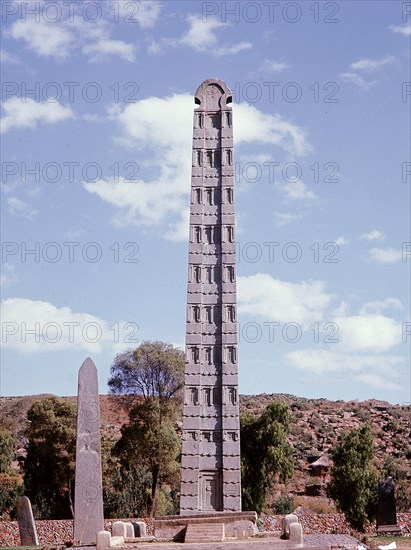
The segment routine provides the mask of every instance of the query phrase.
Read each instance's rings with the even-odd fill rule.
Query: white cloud
[[[306,324],[321,320],[324,314],[324,310],[330,303],[332,296],[325,292],[325,284],[321,281],[315,281],[296,283],[292,283],[275,279],[268,274],[258,273],[254,275],[237,278],[238,296],[238,305],[239,313],[257,316],[266,321],[291,322]]]
[[[81,350],[97,353],[101,352],[103,344],[113,340],[112,334],[106,322],[96,316],[86,313],[75,313],[68,307],[59,308],[49,302],[18,298],[11,298],[3,301],[1,305],[2,331],[2,346],[21,353],[30,353],[72,350],[76,351]],[[30,334],[30,330],[34,330],[36,334]]]
[[[294,155],[303,156],[311,152],[312,148],[308,140],[306,132],[300,127],[283,118],[277,114],[270,114],[260,111],[255,107],[246,103],[233,104],[234,118],[234,132],[235,146],[247,142],[252,142],[277,146]]]
[[[3,64],[7,64],[5,63],[12,64],[19,64],[21,63],[19,59],[2,48],[0,51],[0,63]]]
[[[350,66],[350,71],[340,74],[340,78],[345,82],[353,84],[363,91],[366,91],[378,83],[378,80],[367,80],[362,73],[368,74],[367,73],[379,71],[386,66],[398,63],[398,59],[396,57],[387,54],[382,59],[372,59],[364,58],[352,63]]]
[[[406,36],[410,36],[411,34],[411,24],[407,24],[409,25],[401,25],[395,26],[397,25],[392,25],[388,28],[391,30],[396,33],[402,34],[402,35]]]
[[[368,302],[364,305],[360,311],[360,315],[375,314],[373,313],[380,314],[383,310],[387,309],[391,309],[402,310],[404,307],[400,300],[393,298],[387,298],[383,300],[379,300]]]
[[[15,128],[35,128],[38,123],[50,124],[54,124],[61,121],[73,118],[73,114],[70,107],[65,107],[57,102],[53,103],[49,102],[37,102],[31,98],[27,98],[23,101],[17,97],[13,97],[3,104],[3,108],[5,112],[5,116],[1,120],[1,132],[4,133]]]
[[[364,373],[355,376],[355,379],[367,385],[377,389],[394,390],[402,389],[400,384],[387,379],[387,377],[383,377],[377,374]]]
[[[351,351],[384,352],[401,343],[402,335],[402,325],[392,318],[376,313],[364,313],[360,315],[335,317],[334,320],[338,327],[338,347],[346,351]]]
[[[346,377],[363,382],[373,387],[377,387],[377,384],[381,378],[387,381],[386,389],[399,389],[399,384],[393,381],[399,378],[399,368],[403,366],[405,362],[403,357],[389,354],[381,355],[359,354],[341,353],[322,349],[306,348],[305,349],[292,351],[286,354],[292,365],[298,369],[317,375],[323,375],[329,373],[338,373],[346,378]]]
[[[141,28],[152,28],[157,21],[161,12],[161,3],[157,0],[145,0],[138,2],[138,12],[136,18]],[[122,0],[127,4],[129,3],[129,0]]]
[[[121,143],[143,153],[147,170],[153,172],[152,177],[136,182],[102,180],[83,184],[86,190],[95,194],[118,210],[112,221],[118,225],[156,225],[165,223],[167,227],[164,237],[170,240],[187,239],[187,196],[190,190],[191,153],[192,141],[192,121],[194,105],[193,97],[188,94],[176,94],[165,98],[152,97],[127,105],[123,108],[116,104],[109,109],[109,117],[120,125],[122,132]],[[277,115],[267,115],[248,105],[241,104],[233,106],[235,125],[235,145],[255,141],[269,145],[275,145],[287,151],[303,154],[311,148],[304,133],[300,128]]]
[[[385,239],[385,235],[381,232],[378,230],[373,230],[369,232],[364,234],[362,234],[359,238],[359,239],[372,241],[373,240],[383,240]]]
[[[351,69],[356,70],[369,72],[370,71],[374,71],[379,70],[386,65],[390,65],[394,64],[398,62],[397,58],[391,55],[386,55],[380,59],[369,59],[365,58],[355,62],[350,65]]]
[[[293,222],[294,221],[302,219],[302,215],[300,214],[284,213],[276,212],[275,215],[275,220],[276,225],[281,227],[289,224]]]
[[[105,39],[101,39],[96,42],[83,46],[83,52],[90,57],[90,61],[102,61],[109,56],[117,56],[131,62],[135,60],[135,54],[134,56],[135,46],[121,40]]]
[[[11,285],[18,280],[16,276],[15,269],[13,265],[8,262],[9,263],[2,263],[0,279],[0,286],[5,287],[5,286],[9,286]]]
[[[79,48],[85,55],[89,56],[90,61],[103,61],[109,56],[116,56],[131,62],[135,60],[135,45],[111,38],[112,28],[106,20],[102,19],[92,23],[86,21],[79,15],[75,15],[71,21],[67,19],[56,23],[49,23],[43,20],[37,21],[28,17],[25,21],[15,21],[6,32],[5,36],[20,40],[24,40],[29,48],[40,56],[53,58],[58,61],[63,61]],[[154,16],[148,16],[150,12],[143,8],[141,15],[143,23],[147,26],[151,18],[154,22]],[[138,4],[136,8],[138,14]]]
[[[360,89],[365,91],[369,89],[374,86],[377,82],[376,80],[372,81],[368,81],[361,76],[356,73],[351,72],[341,73],[340,76],[344,83],[345,82],[350,83],[356,85]]]
[[[339,245],[337,246],[348,244],[350,243],[350,240],[345,238],[346,237],[342,235],[335,240],[335,244]]]
[[[317,199],[317,196],[310,190],[308,188],[300,179],[295,181],[287,181],[284,186],[283,189],[288,199],[292,199],[301,200],[306,200],[311,201]]]
[[[283,71],[292,67],[291,65],[285,62],[281,62],[272,60],[265,59],[261,66],[260,66],[259,70],[266,72],[273,73],[278,73],[283,72]]]
[[[42,19],[37,21],[28,17],[25,21],[19,20],[15,21],[7,31],[6,35],[17,40],[22,39],[27,43],[28,47],[41,56],[48,57],[53,57],[57,60],[61,61],[67,58],[75,41],[75,35],[63,25],[47,23]]]
[[[178,40],[174,41],[174,45],[179,44],[186,45],[200,52],[208,52],[220,56],[239,53],[241,51],[252,48],[251,42],[244,41],[234,44],[221,43],[221,39],[217,34],[218,31],[229,26],[229,23],[223,23],[215,17],[208,17],[205,22],[201,16],[188,15],[187,20],[189,27],[188,31]]]
[[[7,200],[7,204],[9,208],[11,215],[21,216],[31,221],[38,213],[38,211],[30,206],[29,204],[23,201],[17,197],[9,197]]]
[[[369,250],[369,259],[378,263],[386,264],[395,263],[401,261],[403,256],[402,251],[400,250],[389,248],[373,248]]]

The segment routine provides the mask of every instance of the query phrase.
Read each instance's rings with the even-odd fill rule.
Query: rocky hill
[[[388,456],[399,462],[408,472],[408,480],[411,486],[411,407],[396,405],[376,400],[360,401],[331,401],[324,399],[309,399],[282,394],[243,395],[240,399],[240,409],[259,414],[272,400],[282,400],[288,404],[292,417],[292,427],[290,438],[295,450],[296,470],[294,478],[287,489],[291,494],[299,496],[301,504],[306,505],[314,495],[317,503],[317,511],[330,511],[330,503],[323,497],[329,469],[327,465],[327,452],[335,444],[340,431],[347,431],[367,423],[371,424],[374,435],[376,464],[381,466]],[[21,397],[0,397],[0,426],[10,429],[20,443],[19,453],[24,453],[25,440],[24,431],[27,426],[26,413],[35,400],[45,397],[44,395]],[[120,428],[128,419],[128,411],[136,398],[131,396],[117,396],[101,395],[100,399],[102,430],[102,437],[107,440],[115,441],[120,435]],[[76,397],[65,397],[72,402]],[[317,467],[309,467],[317,461]]]

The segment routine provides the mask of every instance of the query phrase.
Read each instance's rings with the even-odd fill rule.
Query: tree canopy
[[[27,454],[24,464],[24,479],[27,495],[30,499],[38,519],[60,519],[73,517],[73,494],[75,462],[76,428],[76,405],[53,396],[35,402],[26,414],[31,426],[25,431],[28,439]]]
[[[169,344],[159,341],[145,341],[136,349],[127,351],[117,355],[111,367],[108,384],[111,394],[132,394],[139,395],[145,398],[158,397],[160,401],[169,399],[177,395],[183,386],[184,372],[184,355],[183,351]]]
[[[339,437],[335,447],[329,452],[333,462],[331,473],[331,479],[327,487],[328,494],[335,502],[339,510],[344,513],[348,522],[356,529],[363,531],[364,525],[375,519],[378,495],[378,476],[372,465],[374,455],[372,430],[369,425],[343,433]]]
[[[136,350],[130,350],[117,356],[111,368],[111,376],[108,383],[111,392],[117,394],[135,394],[141,398],[130,411],[128,424],[124,425],[121,430],[122,436],[113,449],[119,459],[123,471],[119,474],[128,477],[139,468],[146,468],[151,474],[151,490],[149,506],[151,515],[155,513],[158,490],[162,482],[171,479],[178,470],[177,459],[180,453],[180,442],[176,432],[177,417],[180,411],[184,373],[184,353],[179,349],[160,341],[145,341]]]
[[[294,468],[293,449],[287,439],[290,429],[290,415],[286,404],[275,401],[268,405],[261,415],[256,417],[248,413],[241,415],[241,447],[242,469],[242,486],[243,508],[247,510],[255,510],[259,513],[263,509],[267,499],[268,493],[274,486],[277,481],[285,483],[292,477]]]

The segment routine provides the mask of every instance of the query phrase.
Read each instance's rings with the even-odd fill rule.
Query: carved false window
[[[213,282],[213,266],[206,266],[205,269],[206,282],[210,284],[211,283]]]
[[[227,390],[228,404],[231,405],[236,405],[237,403],[237,389],[234,387],[228,387]]]
[[[192,203],[195,204],[202,204],[202,190],[199,188],[194,188],[192,191]]]
[[[191,359],[193,363],[198,364],[200,361],[200,351],[198,346],[195,346],[191,347]]]
[[[226,149],[225,154],[225,160],[226,164],[231,166],[233,163],[233,151],[230,149]]]
[[[235,346],[228,346],[227,351],[227,362],[232,364],[236,363],[236,350]]]
[[[212,226],[207,226],[205,227],[206,243],[209,244],[213,244],[214,242],[214,227]]]
[[[233,305],[228,305],[226,311],[226,318],[228,322],[230,322],[234,323],[236,320],[236,315],[235,306]]]
[[[203,403],[207,406],[211,406],[212,404],[212,388],[203,388]]]
[[[208,127],[219,129],[221,125],[221,121],[220,116],[219,114],[209,114],[208,117]]]
[[[191,308],[191,320],[196,323],[201,322],[201,319],[200,306],[196,305],[193,305]]]
[[[190,281],[196,283],[200,283],[201,281],[201,266],[199,265],[192,265],[191,268],[191,276]]]
[[[207,188],[206,190],[207,204],[210,205],[214,205],[214,189],[212,188]]]
[[[228,225],[227,227],[226,225],[226,234],[227,242],[229,243],[233,243],[234,241],[234,228],[232,225]]]
[[[197,127],[200,128],[204,128],[204,114],[202,113],[198,113],[197,118]]]
[[[211,442],[212,440],[212,432],[210,431],[203,431],[202,434],[202,440],[206,442]]]
[[[213,432],[213,441],[218,442],[222,440],[222,435],[221,431],[216,430],[214,431]]]
[[[198,433],[195,431],[189,431],[188,430],[186,439],[188,440],[192,440],[197,441],[198,439]]]
[[[193,239],[195,243],[201,243],[202,241],[202,230],[201,226],[194,226],[194,230],[193,228],[194,234],[194,239]]]
[[[213,151],[209,150],[206,150],[205,153],[205,165],[209,167],[213,167],[214,166],[213,159]]]
[[[218,388],[213,388],[213,404],[216,405],[221,405],[222,400],[221,397],[221,388],[217,387]]]
[[[188,404],[193,405],[198,405],[199,403],[199,395],[198,388],[196,387],[188,387],[187,390],[187,400]]]
[[[212,306],[210,305],[204,307],[205,315],[205,322],[209,324],[211,324],[213,321],[213,315]]]
[[[233,265],[228,265],[227,267],[226,265],[227,281],[228,282],[234,282],[235,276],[235,269]]]
[[[234,203],[233,202],[233,196],[234,196],[233,192],[233,188],[229,187],[227,187],[226,190],[226,202],[230,204]]]
[[[229,441],[237,441],[238,439],[238,433],[234,431],[230,431],[226,432],[226,439]]]
[[[213,358],[213,348],[211,347],[206,347],[205,350],[205,362],[210,365],[212,364]]]
[[[223,114],[225,114],[225,125],[229,127],[233,126],[232,125],[232,115],[231,111],[227,111]]]

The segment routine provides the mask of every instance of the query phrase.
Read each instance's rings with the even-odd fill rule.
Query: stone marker
[[[132,523],[134,530],[134,537],[146,537],[147,535],[146,526],[145,522],[132,522]]]
[[[287,514],[282,520],[282,538],[289,539],[290,537],[290,525],[293,523],[298,523],[299,521],[298,516],[294,514]]]
[[[193,133],[188,281],[186,335],[186,352],[182,441],[182,460],[180,515],[197,515],[203,512],[230,511],[241,512],[240,431],[239,414],[236,297],[236,258],[234,192],[232,93],[221,79],[210,79],[203,82],[196,91]]]
[[[127,532],[126,523],[125,523],[121,521],[117,521],[112,524],[112,536],[115,537],[121,537],[126,538],[127,536]]]
[[[289,540],[293,542],[296,545],[294,546],[298,546],[302,547],[303,545],[303,536],[302,527],[300,523],[296,522],[292,522],[289,526]]]
[[[395,486],[391,476],[379,481],[378,488],[378,501],[377,524],[377,532],[394,533],[400,533],[401,531],[399,526],[397,523],[396,509],[395,492]]]
[[[23,496],[19,498],[17,505],[17,512],[19,529],[21,544],[23,546],[28,546],[39,545],[36,529],[33,513],[32,512],[31,503],[28,497]]]
[[[97,369],[92,360],[88,357],[83,363],[79,371],[78,384],[77,440],[76,447],[75,494],[74,540],[76,544],[87,545],[97,544],[97,533],[104,530],[102,486],[101,452],[100,435],[100,416]]]
[[[97,550],[107,550],[110,548],[111,544],[111,536],[110,532],[104,530],[97,533]]]
[[[134,538],[134,528],[131,522],[127,522],[126,524],[125,522],[126,530],[126,537],[129,538]]]

